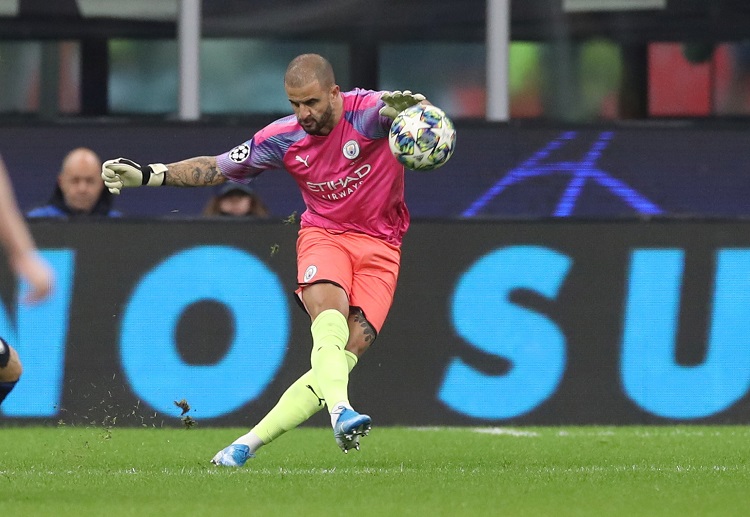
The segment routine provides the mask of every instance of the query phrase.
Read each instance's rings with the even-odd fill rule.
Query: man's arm
[[[164,185],[185,187],[208,186],[217,185],[225,182],[226,178],[219,172],[216,157],[202,156],[184,160],[166,165],[159,163],[142,166],[132,160],[121,158],[105,161],[102,166],[102,178],[106,186],[112,194],[119,194],[122,188],[127,187],[150,186],[160,186]]]
[[[185,187],[186,186],[211,186],[220,184],[225,182],[226,178],[221,174],[218,168],[216,157],[202,156],[168,164],[165,174],[164,185]]]
[[[30,290],[26,298],[27,302],[34,302],[41,301],[49,295],[53,282],[53,275],[51,269],[39,255],[34,241],[18,207],[9,177],[3,161],[0,157],[0,241],[8,256],[9,263],[14,272],[29,283]]]

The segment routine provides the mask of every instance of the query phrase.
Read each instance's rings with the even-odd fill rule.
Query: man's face
[[[295,87],[285,86],[286,92],[295,114],[302,127],[309,135],[325,135],[329,134],[337,122],[336,117],[336,107],[334,103],[339,97],[339,87],[335,85],[326,89],[322,88],[317,80],[302,87]]]
[[[67,206],[74,211],[85,212],[90,212],[94,207],[103,189],[103,183],[100,177],[100,170],[98,165],[94,162],[90,160],[72,160],[63,170],[58,179],[59,185],[63,194],[64,200]]]

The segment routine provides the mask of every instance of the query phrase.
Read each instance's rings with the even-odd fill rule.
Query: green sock
[[[249,435],[253,434],[265,444],[269,443],[277,437],[301,424],[324,407],[325,402],[320,395],[321,391],[316,381],[312,369],[303,375],[288,388],[274,407],[269,412],[248,434],[239,439],[234,443],[244,443],[250,439]],[[357,356],[349,351],[345,351],[347,366],[349,372],[354,368],[358,360]],[[253,453],[258,447],[253,447]],[[248,436],[248,440],[242,439]]]
[[[322,312],[316,317],[311,326],[313,341],[313,349],[311,355],[312,372],[322,393],[321,397],[325,400],[329,410],[339,403],[349,404],[348,399],[348,370],[346,356],[344,352],[349,335],[349,330],[347,321],[343,314],[333,309],[329,309]]]

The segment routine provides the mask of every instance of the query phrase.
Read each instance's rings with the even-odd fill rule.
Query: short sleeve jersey
[[[335,232],[359,231],[399,247],[409,224],[409,215],[404,198],[404,168],[391,154],[387,138],[391,120],[378,114],[384,104],[381,98],[382,92],[357,89],[343,93],[343,116],[328,136],[307,135],[293,114],[275,121],[256,133],[252,139],[218,156],[217,161],[220,172],[230,180],[247,184],[262,171],[272,169],[284,169],[293,177],[300,189],[306,208],[300,223],[302,227],[319,227]]]

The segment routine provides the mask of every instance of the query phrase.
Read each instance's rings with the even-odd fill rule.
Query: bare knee
[[[9,345],[3,341],[0,344],[0,382],[13,382],[18,380],[22,372],[22,366],[17,352]]]
[[[346,294],[342,288],[335,284],[324,282],[308,285],[302,290],[302,300],[305,308],[313,321],[323,310],[334,309],[345,315],[349,312],[348,300]]]

